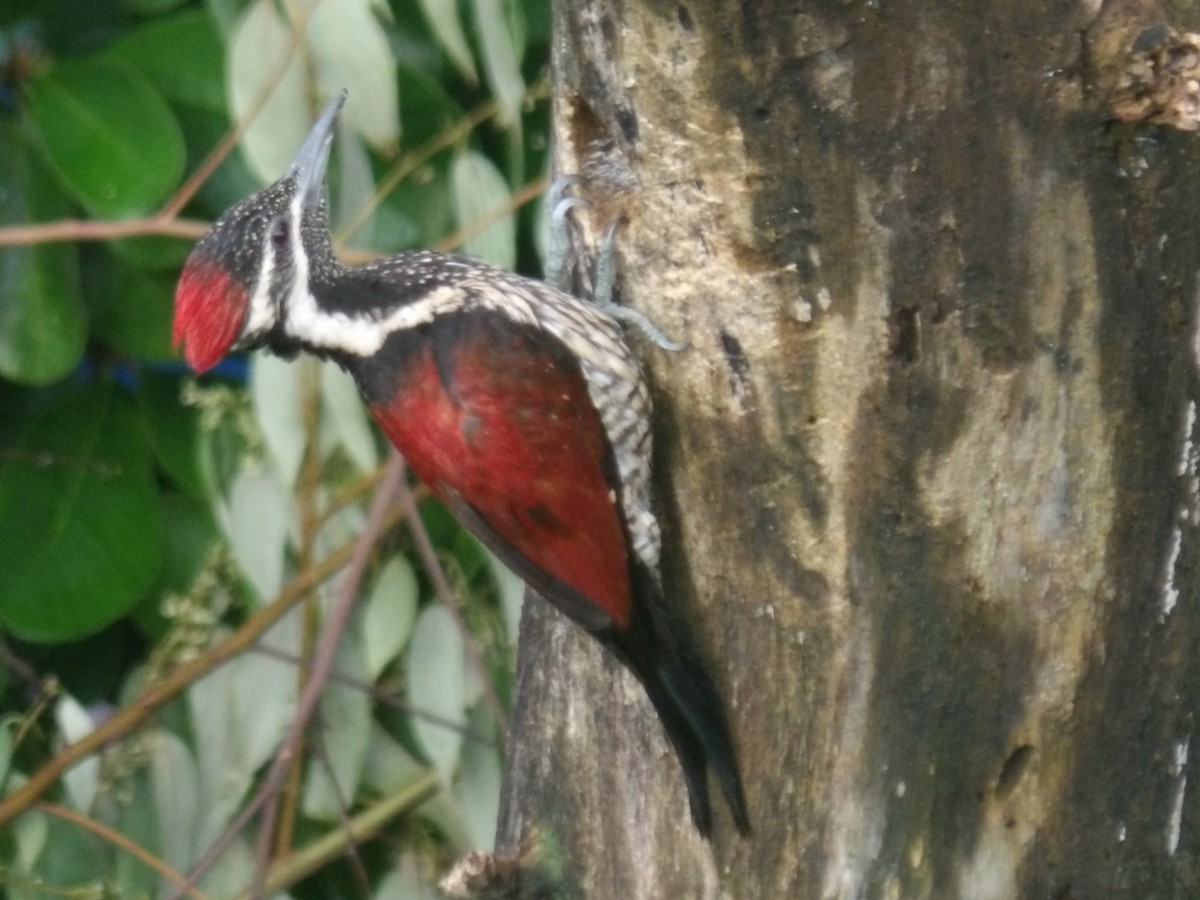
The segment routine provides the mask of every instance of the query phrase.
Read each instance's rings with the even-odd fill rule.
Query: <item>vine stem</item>
[[[203,676],[225,662],[250,649],[270,627],[316,587],[345,567],[358,547],[358,540],[342,546],[321,562],[299,573],[271,603],[259,610],[226,640],[195,659],[177,668],[86,736],[66,747],[30,776],[26,782],[0,801],[0,826],[30,807],[67,771],[77,764],[139,728],[158,710]],[[389,511],[384,527],[390,527],[401,518],[402,512]]]
[[[342,583],[318,641],[311,669],[286,736],[255,796],[187,874],[184,887],[177,886],[170,896],[170,900],[179,900],[183,895],[183,888],[195,884],[235,839],[251,816],[262,809],[256,858],[260,861],[250,895],[257,897],[262,895],[268,870],[274,825],[278,814],[281,787],[332,670],[337,647],[357,597],[358,587],[376,542],[388,525],[391,505],[404,480],[406,467],[402,458],[393,452],[374,498],[364,530],[353,544]]]

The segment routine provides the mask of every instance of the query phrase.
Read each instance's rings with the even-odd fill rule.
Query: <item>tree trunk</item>
[[[886,0],[880,3],[555,0],[557,165],[586,177],[592,226],[627,217],[619,242],[621,296],[689,346],[675,355],[643,346],[657,401],[657,473],[665,529],[668,592],[706,654],[730,709],[755,832],[739,839],[722,809],[711,846],[691,829],[680,770],[639,687],[574,628],[540,604],[526,612],[499,848],[510,852],[537,825],[545,879],[569,898],[1188,898],[1198,896],[1196,790],[1186,791],[1194,710],[1200,700],[1197,427],[1200,235],[1195,198],[1200,172],[1194,136],[1156,124],[1112,122],[1110,92],[1128,89],[1132,55],[1158,52],[1177,32],[1150,27],[1170,20],[1151,3],[1056,2]]]

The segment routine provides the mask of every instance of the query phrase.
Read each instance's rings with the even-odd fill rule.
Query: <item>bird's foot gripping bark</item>
[[[633,327],[649,340],[662,349],[675,352],[683,350],[686,345],[671,339],[648,317],[639,311],[614,301],[614,293],[617,263],[615,249],[616,234],[625,221],[619,217],[606,226],[597,253],[596,269],[589,292],[592,303],[614,319]],[[585,182],[579,175],[564,175],[556,179],[550,190],[550,236],[545,267],[547,282],[562,290],[567,290],[571,250],[570,211],[578,206],[585,207],[589,205],[586,199],[567,193],[574,187]]]
[[[582,177],[575,175],[561,175],[550,186],[547,204],[550,211],[549,236],[544,271],[546,282],[567,293],[571,292],[571,273],[570,269],[572,242],[570,212],[575,206],[586,206],[587,202],[582,197],[572,196],[568,192],[573,188],[584,183]]]

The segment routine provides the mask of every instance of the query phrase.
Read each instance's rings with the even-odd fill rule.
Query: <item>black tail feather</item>
[[[627,630],[611,634],[609,641],[625,663],[637,676],[645,688],[680,762],[688,790],[692,817],[697,829],[707,837],[712,828],[712,812],[708,786],[708,768],[712,770],[727,801],[736,827],[743,836],[750,832],[750,823],[734,748],[722,700],[710,676],[681,643],[679,631],[663,621],[665,614],[659,597],[653,595],[652,602],[635,604],[634,618]],[[658,594],[655,584],[638,586]]]
[[[659,666],[660,674],[671,697],[682,713],[692,733],[701,746],[702,756],[711,767],[729,806],[736,827],[741,834],[746,835],[750,833],[750,823],[740,775],[725,713],[716,689],[707,673],[696,665],[682,662],[677,659],[668,664]],[[690,789],[691,780],[687,775],[687,763],[681,752],[680,757]],[[703,768],[700,773],[701,780],[706,780]],[[655,703],[662,716],[662,704]],[[707,802],[707,786],[705,782],[705,799]]]
[[[691,723],[671,692],[658,677],[640,678],[655,709],[680,763],[688,793],[691,816],[698,831],[705,837],[710,837],[712,826],[712,809],[708,785],[708,759],[705,746],[697,737]]]

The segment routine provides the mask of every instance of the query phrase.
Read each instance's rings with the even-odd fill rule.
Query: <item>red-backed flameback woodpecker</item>
[[[618,322],[604,310],[542,283],[468,260],[431,252],[406,252],[357,267],[342,266],[332,251],[324,178],[332,137],[344,94],[327,105],[285,177],[224,213],[189,255],[177,289],[173,336],[196,372],[208,370],[229,352],[262,346],[287,357],[304,350],[335,361],[352,374],[374,418],[414,471],[472,533],[541,595],[594,636],[637,676],[655,708],[681,763],[696,827],[708,835],[713,821],[707,779],[711,767],[742,833],[750,826],[724,708],[711,680],[663,615],[659,527],[651,506],[649,395],[637,363]]]

